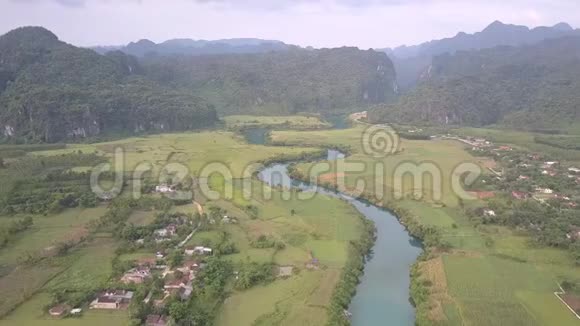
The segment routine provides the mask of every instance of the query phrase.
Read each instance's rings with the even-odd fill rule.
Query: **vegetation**
[[[580,150],[580,137],[570,136],[537,136],[533,139],[536,143],[548,145],[567,150]]]
[[[79,139],[113,133],[128,134],[136,132],[180,130],[211,126],[217,119],[215,110],[208,103],[186,93],[165,88],[143,76],[136,59],[120,53],[112,53],[104,56],[87,49],[78,48],[59,41],[55,35],[45,29],[36,27],[24,27],[12,31],[0,37],[0,117],[4,124],[3,141],[18,142],[54,142],[66,139]]]
[[[564,128],[578,122],[577,110],[575,106],[580,81],[577,76],[580,68],[576,55],[580,46],[580,37],[570,37],[544,41],[536,44],[523,47],[500,47],[475,51],[458,52],[454,55],[446,54],[434,58],[429,76],[416,89],[401,97],[395,105],[378,107],[370,112],[370,121],[397,122],[412,122],[422,124],[432,124],[481,126],[499,124],[515,129],[539,130]]]
[[[235,114],[282,115],[294,114],[302,112],[346,112],[355,107],[390,101],[395,97],[394,69],[391,62],[385,54],[371,50],[365,51],[344,47],[345,48],[313,50],[293,49],[288,51],[252,54],[206,56],[154,57],[142,60],[142,64],[148,76],[157,82],[175,88],[184,88],[196,95],[206,99],[223,115]]]

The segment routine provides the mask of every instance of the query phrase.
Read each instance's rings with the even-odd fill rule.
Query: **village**
[[[480,179],[477,184],[472,185],[471,194],[480,199],[491,201],[492,206],[498,206],[502,208],[486,207],[480,208],[471,214],[481,217],[483,221],[496,221],[501,219],[501,215],[508,215],[513,212],[517,203],[531,200],[545,207],[549,207],[560,212],[571,212],[580,208],[580,167],[563,164],[559,161],[538,153],[532,153],[504,144],[499,145],[485,138],[471,137],[464,137],[448,134],[439,138],[460,141],[468,146],[468,151],[476,157],[481,158],[480,163],[489,171],[488,175]],[[575,241],[580,239],[580,228],[569,225],[564,235],[567,240]],[[536,231],[541,231],[542,227],[541,223],[530,223],[526,228]],[[513,204],[511,208],[507,208],[503,205],[496,205],[503,196],[504,202]]]
[[[239,220],[225,210],[211,205],[205,213],[202,209],[194,214],[170,212],[159,213],[151,224],[141,226],[127,225],[121,234],[125,252],[138,255],[137,259],[114,263],[115,272],[107,287],[94,292],[84,301],[71,304],[65,300],[55,303],[47,308],[49,315],[55,318],[63,318],[81,316],[84,310],[129,310],[132,316],[143,322],[147,326],[160,326],[171,325],[173,320],[168,309],[175,302],[187,303],[197,291],[202,293],[216,273],[220,273],[221,277],[231,275],[235,282],[245,283],[245,273],[253,274],[254,279],[239,287],[243,289],[262,279],[285,278],[291,277],[296,271],[295,266],[289,265],[279,266],[251,263],[244,267],[226,272],[227,267],[219,257],[238,252],[235,243],[227,239],[227,234],[223,230],[225,226],[238,226]],[[221,232],[225,237],[213,246],[209,246],[206,241],[197,242],[191,238],[197,232]],[[282,249],[284,245],[263,234],[251,243],[252,247],[266,249],[274,247]],[[320,263],[310,250],[309,258],[304,264],[305,269],[316,270],[320,269]],[[173,194],[176,187],[163,184],[155,187],[154,194]]]

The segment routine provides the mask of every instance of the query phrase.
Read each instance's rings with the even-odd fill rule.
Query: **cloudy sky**
[[[363,48],[396,46],[404,44],[415,44],[433,39],[452,36],[461,31],[471,33],[482,29],[494,20],[530,26],[551,25],[563,21],[570,23],[573,27],[580,27],[580,3],[576,0],[0,0],[0,34],[23,25],[39,25],[50,29],[64,41],[80,46],[101,45],[118,45],[145,38],[158,42],[173,38],[214,39],[241,37],[253,37],[279,40],[304,46],[327,47],[350,45]]]

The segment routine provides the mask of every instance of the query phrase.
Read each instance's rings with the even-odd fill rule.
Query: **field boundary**
[[[577,319],[580,319],[580,316],[564,301],[560,296],[561,294],[565,294],[566,293],[560,285],[558,283],[558,287],[559,287],[561,291],[558,291],[554,292],[554,294],[569,310],[575,315]]]

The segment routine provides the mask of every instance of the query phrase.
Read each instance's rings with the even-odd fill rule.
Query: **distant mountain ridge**
[[[444,124],[478,126],[498,124],[518,129],[538,130],[561,129],[580,122],[580,36],[567,36],[521,46],[500,46],[488,49],[464,51],[458,51],[454,54],[443,54],[434,57],[417,88],[400,97],[396,104],[378,107],[371,111],[370,115],[373,122],[409,122],[427,124]]]
[[[296,48],[296,46],[286,44],[280,41],[251,38],[236,38],[232,39],[226,39],[209,41],[205,40],[181,39],[173,39],[160,43],[155,43],[147,39],[143,39],[136,42],[132,42],[125,46],[99,46],[91,48],[101,54],[113,50],[118,50],[130,55],[139,57],[150,56],[185,55],[194,55],[236,54],[253,53],[263,53],[273,51],[283,51],[292,48]]]
[[[398,82],[402,89],[413,88],[419,80],[421,75],[431,63],[432,58],[437,55],[448,53],[452,54],[458,51],[483,49],[503,45],[517,46],[537,43],[544,40],[576,35],[580,35],[580,29],[573,29],[568,23],[559,23],[551,27],[537,27],[531,29],[525,26],[506,24],[499,21],[495,21],[481,31],[473,34],[459,33],[454,37],[435,40],[412,46],[402,46],[391,49],[382,49],[392,58],[398,77]]]

